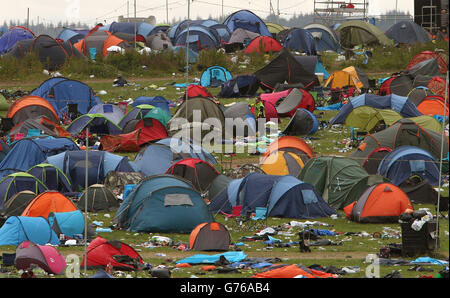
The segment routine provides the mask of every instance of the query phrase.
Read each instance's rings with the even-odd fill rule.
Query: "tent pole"
[[[84,205],[85,211],[85,217],[84,242],[84,261],[85,259],[84,266],[84,277],[87,277],[87,227],[88,223],[87,221],[88,205],[87,201],[88,202],[87,194],[86,192],[85,201],[85,207]],[[88,185],[88,156],[89,136],[89,126],[87,126],[86,129],[86,139],[85,150],[86,154],[85,159],[85,192],[87,191]]]
[[[446,116],[446,111],[445,107],[447,107],[448,99],[449,94],[448,93],[449,83],[448,85],[449,79],[449,72],[447,71],[446,75],[446,79],[444,105],[443,121],[442,125],[441,142],[440,163],[439,180],[439,187],[437,203],[436,212],[436,232],[437,234],[436,239],[435,252],[437,253],[439,241],[439,219],[440,203],[441,193],[442,177],[443,155],[445,136],[445,122],[446,124],[445,118],[449,116],[447,114]]]
[[[186,68],[185,72],[186,76],[186,93],[185,97],[186,105],[186,111],[185,115],[186,121],[187,119],[187,114],[188,94],[188,88],[189,64],[189,33],[190,19],[189,21],[190,15],[190,0],[186,0],[188,1],[188,5],[187,22],[187,28],[186,47]]]

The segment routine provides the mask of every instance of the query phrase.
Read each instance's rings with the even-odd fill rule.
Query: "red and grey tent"
[[[21,243],[16,249],[16,253],[15,264],[16,268],[24,270],[29,269],[33,265],[37,265],[45,271],[50,274],[63,274],[66,267],[66,262],[64,257],[55,247],[46,245],[39,245],[27,240]]]

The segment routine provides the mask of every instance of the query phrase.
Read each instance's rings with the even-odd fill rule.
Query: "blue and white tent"
[[[59,239],[47,220],[43,217],[10,216],[0,229],[0,246],[9,245],[14,245],[16,246],[27,240],[40,245],[52,244],[53,245],[59,245],[60,243]]]
[[[232,79],[233,77],[231,73],[224,67],[215,65],[217,66],[212,66],[207,68],[202,74],[200,80],[200,85],[204,87],[219,87],[225,82]]]
[[[314,39],[317,52],[326,51],[332,51],[340,53],[341,52],[341,48],[338,37],[335,31],[329,27],[322,24],[310,24],[303,27],[305,29],[309,31],[312,35]]]
[[[313,185],[301,181],[295,177],[290,175],[283,176],[275,175],[266,175],[258,173],[251,173],[243,178],[232,180],[225,189],[214,198],[212,200],[209,206],[210,210],[214,212],[219,212],[232,213],[233,206],[242,206],[242,214],[249,212],[255,212],[256,207],[263,207],[267,208],[267,215],[274,217],[294,218],[299,219],[311,219],[331,216],[338,213],[328,205],[314,189]]]
[[[252,12],[248,10],[240,10],[233,13],[226,18],[223,24],[227,26],[231,32],[232,32],[238,28],[240,28],[265,36],[273,37],[266,25],[264,21],[258,16]]]
[[[48,217],[48,221],[50,225],[57,235],[63,234],[70,238],[74,238],[75,235],[79,234],[83,234],[85,229],[85,222],[83,213],[79,210],[68,212],[51,212]]]

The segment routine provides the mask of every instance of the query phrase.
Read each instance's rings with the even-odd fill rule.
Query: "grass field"
[[[340,268],[346,267],[350,268],[359,267],[359,272],[339,276],[343,278],[355,278],[364,277],[368,265],[365,261],[367,254],[377,254],[381,247],[393,243],[401,243],[401,230],[399,224],[361,224],[349,221],[340,209],[338,219],[326,218],[316,219],[324,226],[310,226],[313,228],[329,230],[335,232],[337,236],[321,236],[342,245],[311,247],[312,253],[301,253],[297,244],[281,247],[271,246],[261,241],[242,241],[242,237],[254,236],[255,230],[245,230],[233,229],[233,225],[220,214],[215,215],[215,220],[229,226],[233,243],[244,243],[238,247],[250,258],[279,258],[278,263],[295,264],[309,266],[318,264],[324,267],[333,266]],[[172,277],[186,278],[192,276],[214,278],[247,278],[263,269],[240,269],[239,273],[219,274],[214,271],[207,272],[201,269],[202,265],[193,266],[189,268],[175,268],[175,261],[201,252],[177,250],[177,245],[148,247],[153,236],[167,236],[175,243],[188,243],[189,234],[176,234],[138,233],[116,230],[112,232],[99,232],[98,235],[108,239],[120,240],[130,245],[138,251],[146,262],[153,266],[164,265],[171,269]],[[187,80],[182,72],[159,78],[137,77],[125,77],[131,85],[124,87],[113,87],[113,78],[95,78],[85,77],[79,79],[92,87],[94,91],[100,94],[103,102],[118,102],[143,95],[148,96],[162,96],[176,102],[185,90],[172,87],[172,83],[183,83]],[[354,149],[346,146],[351,132],[345,127],[320,129],[312,138],[306,139],[318,156],[323,155],[337,155],[348,156]],[[298,242],[300,228],[290,226],[292,219],[269,218],[265,225],[269,227],[280,227],[283,235],[273,235],[284,243]],[[436,276],[443,267],[435,265],[423,266],[434,271],[424,272],[409,271],[412,265],[405,266],[381,266],[380,274],[381,278],[395,270],[399,270],[404,278],[416,278],[426,274]],[[440,247],[432,257],[440,259],[448,259],[449,249],[449,224],[447,219],[440,218],[439,241]],[[230,163],[232,167],[248,163],[258,164],[260,156],[243,153],[232,157],[225,155],[216,157],[223,160],[223,167],[219,166],[220,171],[226,169]],[[0,88],[13,92],[18,90],[29,91],[38,86],[44,80],[40,73],[35,80],[19,81],[5,81]],[[114,216],[113,213],[88,213],[89,222],[97,221],[103,223],[102,227],[110,227]],[[59,251],[65,256],[75,254],[82,258],[85,246],[60,246]],[[147,270],[138,272],[115,272],[115,277],[124,277],[128,274],[132,277],[151,278]],[[254,103],[255,98],[245,98],[243,99],[221,99],[221,103],[225,105],[242,100]],[[391,71],[380,72],[378,68],[376,72],[367,72],[370,77],[385,77],[390,75]],[[2,272],[0,278],[18,277],[18,272]],[[337,112],[320,113],[321,120],[328,120]],[[414,209],[427,208],[435,214],[435,207],[430,205],[415,205]],[[16,247],[1,247],[0,252],[13,252]],[[190,75],[189,81],[199,77],[200,71]],[[288,119],[282,119],[280,130],[287,124]],[[210,89],[214,96],[219,93],[219,88]],[[133,161],[135,153],[127,153],[128,157]],[[372,237],[376,232],[381,233],[384,237]],[[88,269],[87,275],[91,276],[96,272]],[[448,196],[448,185],[442,194]],[[45,273],[38,272],[39,277],[46,277]],[[401,258],[408,260],[413,260],[417,257]]]

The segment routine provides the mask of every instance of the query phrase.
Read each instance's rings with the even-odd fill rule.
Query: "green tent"
[[[384,122],[388,126],[392,125],[397,121],[403,118],[399,113],[391,109],[380,109],[374,108],[370,106],[359,106],[352,111],[347,117],[345,121],[345,126],[353,127],[366,132],[372,132],[380,122]]]
[[[423,128],[436,132],[441,133],[442,131],[442,125],[437,119],[430,115],[423,115],[415,117],[407,118],[413,121],[418,125]]]
[[[143,118],[153,118],[157,120],[162,124],[166,126],[172,116],[165,110],[161,108],[157,107],[154,107],[150,109],[147,107],[153,107],[149,105],[139,105],[135,107],[138,108],[145,109],[149,109],[149,110],[145,115]]]
[[[370,175],[362,168],[358,162],[350,158],[338,156],[323,156],[310,159],[303,167],[298,176],[301,181],[312,184],[314,188],[331,207],[338,209],[342,209],[353,202],[357,201],[365,190],[377,183],[386,182],[386,179],[378,175]]]
[[[4,98],[3,94],[0,94],[0,111],[7,111],[9,109],[10,105],[7,101],[5,97]]]
[[[341,45],[346,48],[352,48],[359,45],[367,46],[372,45],[376,45],[393,46],[393,41],[386,36],[382,31],[375,26],[369,23],[359,20],[353,20],[342,23],[336,30],[339,36]]]

